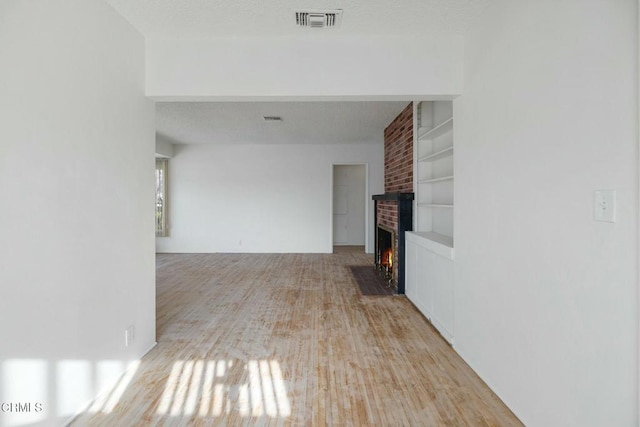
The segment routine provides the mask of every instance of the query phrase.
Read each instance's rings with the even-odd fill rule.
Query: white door
[[[333,176],[333,241],[334,245],[347,245],[362,246],[365,242],[366,172],[366,165],[334,165]]]
[[[334,244],[339,245],[339,244],[346,245],[348,240],[348,229],[347,231],[348,223],[347,221],[348,217],[348,185],[338,184],[334,182],[333,193],[333,236]]]

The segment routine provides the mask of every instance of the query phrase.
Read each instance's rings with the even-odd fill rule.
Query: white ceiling
[[[156,111],[157,132],[161,138],[169,142],[183,144],[221,143],[308,144],[381,143],[384,129],[408,104],[408,102],[212,102],[162,102],[157,104]],[[264,116],[282,116],[282,122],[268,122],[263,120]]]
[[[147,38],[201,38],[225,36],[256,36],[345,35],[407,35],[462,34],[473,19],[485,7],[489,0],[318,0],[273,0],[269,1],[245,0],[106,0]],[[295,24],[294,10],[309,9],[343,9],[341,28],[327,29],[298,28]]]

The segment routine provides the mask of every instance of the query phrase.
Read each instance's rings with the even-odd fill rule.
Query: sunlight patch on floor
[[[243,378],[239,383],[230,379],[230,371],[238,361],[228,360],[208,361],[202,360],[175,361],[166,383],[157,411],[158,415],[171,416],[183,416],[216,417],[236,412],[243,417],[258,417],[283,418],[291,415],[291,407],[279,362],[275,360],[251,360],[240,368],[236,368],[236,374]],[[240,375],[237,370],[241,369]]]

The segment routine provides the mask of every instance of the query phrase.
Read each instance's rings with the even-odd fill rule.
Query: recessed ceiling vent
[[[278,116],[263,116],[263,120],[267,122],[282,122],[282,117]]]
[[[309,10],[305,10],[295,11],[296,25],[300,27],[323,28],[338,27],[340,23],[342,15],[342,9],[324,10],[307,9]]]

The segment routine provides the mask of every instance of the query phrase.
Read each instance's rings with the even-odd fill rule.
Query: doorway
[[[366,244],[366,233],[367,221],[366,217],[367,171],[366,164],[333,164],[333,213],[332,217],[333,229],[333,246],[361,247],[363,251]]]

